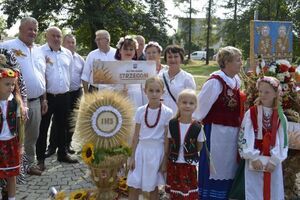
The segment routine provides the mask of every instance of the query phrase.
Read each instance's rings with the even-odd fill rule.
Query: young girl
[[[139,189],[146,192],[150,192],[150,200],[158,200],[158,186],[166,184],[162,172],[165,167],[166,159],[164,156],[164,148],[167,137],[167,126],[172,116],[172,111],[160,102],[161,97],[164,91],[164,83],[157,77],[152,77],[147,79],[145,85],[145,92],[148,98],[149,102],[147,105],[142,106],[137,109],[135,119],[136,123],[134,137],[133,135],[132,148],[133,152],[130,161],[130,169],[127,180],[128,187],[130,185],[129,196],[129,200],[138,200]]]
[[[18,138],[18,132],[19,124],[17,124],[18,120],[17,119],[20,114],[19,107],[20,101],[21,101],[20,97],[15,97],[12,92],[14,91],[18,75],[18,72],[12,70],[7,68],[0,68],[0,178],[6,178],[7,182],[8,200],[15,200],[16,186],[16,176],[19,175],[20,165],[20,138]]]
[[[284,200],[284,192],[281,162],[287,157],[288,146],[287,145],[287,122],[285,117],[279,104],[280,92],[281,92],[280,83],[276,78],[265,76],[257,80],[258,98],[256,101],[256,105],[252,107],[247,111],[243,120],[239,136],[239,150],[241,157],[246,160],[244,175],[245,175],[245,199],[250,200],[254,199],[259,200]]]
[[[175,200],[179,199],[182,200],[199,200],[196,164],[199,159],[199,152],[202,148],[202,144],[205,140],[203,132],[201,130],[201,125],[192,119],[192,115],[197,106],[197,97],[195,91],[191,89],[186,89],[179,93],[178,102],[178,108],[177,115],[169,123],[169,132],[168,136],[169,140],[169,149],[168,156],[169,160],[167,168],[167,177],[166,192],[170,194],[170,199]]]

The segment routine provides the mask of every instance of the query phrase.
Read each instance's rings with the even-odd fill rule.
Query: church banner
[[[96,84],[139,84],[144,83],[147,78],[151,77],[156,75],[156,65],[155,61],[107,61],[95,60],[93,64],[93,83]]]
[[[282,59],[290,60],[288,61],[292,62],[293,45],[292,22],[284,21],[268,21],[252,20],[250,23],[250,63],[253,70],[259,58],[263,58],[267,63],[277,60]]]

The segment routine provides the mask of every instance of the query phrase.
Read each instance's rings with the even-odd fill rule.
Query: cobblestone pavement
[[[94,188],[93,184],[89,176],[89,172],[86,166],[83,162],[78,154],[73,156],[77,158],[81,161],[75,164],[71,164],[61,163],[56,160],[57,159],[56,155],[52,155],[51,157],[46,159],[46,169],[41,176],[26,176],[26,185],[17,185],[17,190],[16,199],[37,200],[43,200],[50,199],[49,194],[49,188],[53,186],[59,191],[63,190],[67,193],[71,192],[70,191],[82,188]],[[77,152],[79,151],[78,145],[74,145]],[[72,143],[77,144],[76,141]]]
[[[16,200],[46,200],[50,199],[49,194],[49,190],[51,186],[55,187],[59,191],[64,190],[67,194],[71,191],[78,189],[89,188],[87,189],[95,188],[90,177],[90,173],[87,167],[83,162],[79,154],[72,155],[77,158],[80,162],[75,164],[71,164],[61,163],[56,160],[57,159],[56,155],[52,155],[51,157],[46,159],[46,165],[47,169],[43,172],[42,176],[26,176],[26,184],[22,185],[17,185],[17,189]],[[295,187],[298,194],[300,194],[300,172],[296,176],[296,185]],[[77,153],[80,149],[78,143],[75,138],[73,142],[73,145]],[[296,196],[293,200],[300,200]],[[120,198],[120,200],[124,200],[127,198]],[[139,199],[143,199],[142,195]]]
[[[93,183],[90,177],[90,173],[88,168],[83,162],[80,155],[77,153],[73,157],[78,159],[79,163],[74,164],[70,164],[58,162],[56,154],[50,157],[45,159],[46,169],[41,176],[34,176],[26,175],[26,184],[22,185],[17,185],[17,189],[16,200],[50,200],[49,191],[51,187],[55,187],[57,191],[64,191],[67,195],[72,191],[79,189],[91,189],[96,188]],[[75,150],[78,152],[80,151],[79,145],[75,137],[72,142]],[[118,200],[124,200],[127,198],[121,198]],[[142,197],[139,199],[143,199]]]

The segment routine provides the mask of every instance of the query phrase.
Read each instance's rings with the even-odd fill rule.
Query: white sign
[[[93,83],[96,84],[140,84],[145,82],[148,78],[156,75],[156,65],[155,61],[107,61],[95,60],[93,64]]]

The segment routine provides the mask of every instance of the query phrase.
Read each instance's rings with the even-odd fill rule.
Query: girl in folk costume
[[[282,161],[286,159],[288,150],[287,141],[287,121],[279,104],[280,92],[281,92],[280,83],[276,78],[265,76],[257,80],[258,98],[256,101],[256,105],[250,108],[245,114],[242,124],[239,136],[239,150],[240,154],[246,161],[245,169],[244,173],[245,177],[245,199],[248,200],[284,200],[284,194],[282,170]]]
[[[182,200],[199,200],[196,164],[199,159],[199,152],[205,139],[203,132],[201,130],[201,125],[192,119],[192,115],[197,106],[197,97],[195,91],[191,89],[184,89],[178,96],[178,108],[177,115],[169,123],[169,132],[168,136],[169,140],[168,149],[168,157],[169,159],[167,167],[167,177],[166,192],[170,194],[170,199],[175,200],[179,199]]]
[[[242,65],[242,55],[240,50],[234,47],[228,46],[220,49],[217,55],[217,61],[220,67],[220,70],[213,73],[209,79],[205,82],[198,96],[199,105],[195,113],[194,117],[199,120],[204,124],[204,130],[206,137],[208,150],[211,155],[211,159],[208,158],[206,149],[201,150],[199,165],[199,191],[200,199],[212,199],[227,200],[230,189],[238,166],[237,157],[238,151],[237,147],[238,133],[240,125],[240,92],[239,90],[241,82],[237,74],[239,73]],[[210,169],[210,166],[214,166],[214,170]]]
[[[17,82],[18,72],[7,68],[0,68],[0,178],[7,180],[7,184],[8,200],[15,200],[16,186],[16,177],[20,172],[20,156],[21,146],[22,142],[20,140],[22,138],[19,133],[20,124],[18,118],[21,112],[19,106],[21,103],[21,98],[19,94],[13,95],[15,88]]]
[[[130,185],[129,195],[129,199],[134,200],[138,200],[139,189],[146,192],[150,192],[150,199],[155,200],[159,199],[158,194],[158,186],[166,184],[162,173],[165,169],[166,164],[165,151],[164,149],[167,137],[167,133],[168,129],[167,126],[172,116],[172,110],[164,105],[160,102],[164,89],[164,85],[161,79],[157,77],[152,77],[147,79],[145,85],[145,92],[148,98],[149,103],[137,109],[135,118],[136,124],[132,144],[132,156],[130,160],[130,169],[127,180],[128,187]]]

